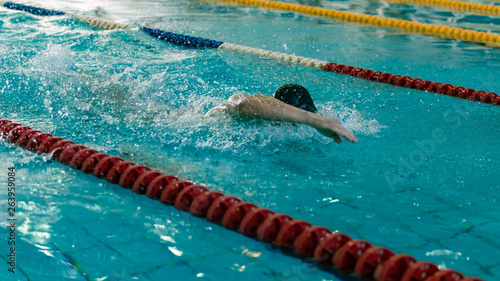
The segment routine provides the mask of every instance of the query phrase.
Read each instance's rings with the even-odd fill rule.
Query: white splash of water
[[[54,44],[50,42],[45,50],[41,52],[34,57],[30,60],[29,65],[30,70],[34,70],[44,72],[66,72],[70,70],[76,66],[74,61],[72,52],[67,48],[60,45]]]
[[[365,119],[362,114],[362,113],[355,109],[342,104],[338,102],[328,102],[322,105],[318,105],[318,113],[326,117],[339,120],[345,128],[357,134],[376,136],[385,126],[380,124],[376,119]]]

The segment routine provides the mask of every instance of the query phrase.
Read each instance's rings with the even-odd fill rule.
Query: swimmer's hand
[[[207,117],[215,115],[219,113],[223,113],[227,112],[227,106],[225,104],[221,104],[209,110],[205,115],[205,117]]]
[[[336,120],[326,118],[321,120],[320,124],[316,125],[310,125],[322,134],[327,137],[333,138],[336,143],[340,144],[342,140],[341,141],[341,136],[354,143],[358,142],[358,138],[356,137],[344,127]]]

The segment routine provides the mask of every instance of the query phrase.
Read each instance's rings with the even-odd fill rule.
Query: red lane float
[[[161,175],[162,175],[162,173],[155,171],[147,171],[138,177],[135,181],[132,187],[133,191],[140,194],[144,194],[146,191],[148,186],[152,180]]]
[[[260,240],[269,243],[274,242],[282,226],[293,220],[291,216],[284,214],[275,214],[265,220],[257,230],[257,235]]]
[[[23,148],[28,148],[26,147],[30,139],[36,134],[41,134],[41,131],[39,130],[35,130],[31,129],[33,130],[28,130],[20,135],[15,144]]]
[[[223,217],[221,224],[227,228],[230,229],[234,229],[238,228],[242,221],[245,216],[253,210],[257,208],[255,204],[247,202],[241,202],[233,205],[228,209]]]
[[[31,151],[38,151],[39,145],[48,138],[51,137],[52,137],[52,135],[47,133],[39,133],[41,134],[37,134],[29,136],[29,138],[28,143],[27,143],[25,148]]]
[[[361,255],[356,263],[354,270],[354,274],[363,280],[370,280],[374,279],[375,271],[380,264],[388,259],[395,254],[389,249],[381,247],[376,246],[368,249]]]
[[[241,200],[235,197],[231,196],[222,196],[218,198],[217,198],[208,209],[206,218],[210,221],[216,223],[220,223],[228,209],[235,204],[239,203],[242,201]]]
[[[388,73],[384,73],[367,69],[357,68],[340,64],[332,63],[328,63],[323,68],[324,71],[348,75],[366,80],[395,85],[396,86],[419,90],[471,100],[489,104],[500,105],[500,96],[492,92],[477,91],[472,89],[467,89],[460,86],[454,86],[450,84],[445,84],[424,80],[417,78],[413,78],[406,76],[395,75]]]
[[[152,170],[148,167],[140,165],[132,165],[123,172],[119,179],[119,180],[118,184],[123,187],[127,189],[131,189],[133,187],[135,182],[140,176],[146,172],[150,171]]]
[[[0,137],[4,137],[5,136],[4,127],[7,124],[13,123],[9,120],[4,119],[0,119]]]
[[[61,138],[52,136],[47,138],[38,146],[38,152],[47,154],[52,146],[54,144],[59,141],[64,140]]]
[[[426,279],[426,281],[458,281],[464,278],[463,274],[455,270],[447,269],[449,270],[445,270],[439,271],[434,274]]]
[[[207,216],[208,211],[209,207],[213,204],[214,201],[220,197],[224,196],[225,195],[220,192],[216,191],[206,191],[197,196],[191,204],[190,213],[196,216],[203,217]]]
[[[301,233],[305,231],[312,226],[310,223],[302,220],[291,220],[282,226],[276,238],[275,243],[276,245],[281,246],[289,247],[293,246],[295,240]]]
[[[118,157],[114,156],[110,156],[106,155],[106,156],[97,161],[93,169],[92,174],[97,177],[100,178],[105,178],[109,181],[114,181],[115,174],[114,170],[110,175],[110,179],[107,179],[107,176],[111,169],[118,163],[120,163],[124,161],[124,160]],[[130,163],[132,162],[127,162]]]
[[[356,239],[348,242],[338,249],[334,255],[332,261],[334,266],[342,272],[347,273],[351,273],[354,271],[356,264],[359,259],[368,249],[372,247],[372,244],[366,241],[358,239]]]
[[[121,186],[160,201],[197,216],[205,217],[210,221],[238,231],[245,235],[255,236],[262,241],[284,247],[293,247],[296,253],[302,256],[311,256],[319,262],[327,265],[332,263],[340,272],[353,273],[363,280],[394,281],[484,281],[475,277],[466,277],[456,270],[439,270],[436,265],[428,262],[417,262],[415,258],[404,254],[395,255],[390,249],[374,246],[365,240],[354,239],[343,233],[332,233],[329,229],[319,226],[312,226],[309,222],[294,219],[286,214],[276,214],[272,211],[224,194],[217,191],[211,191],[206,188],[151,169],[147,167],[123,160],[48,134],[44,133],[5,119],[0,119],[0,137],[27,149],[44,153],[52,153],[53,159],[77,169]],[[344,66],[337,66],[335,71],[369,77],[371,79],[384,80],[396,85],[401,84],[426,87],[441,92],[452,92],[456,95],[467,96],[474,100],[495,100],[499,98],[491,93],[483,93],[427,81],[407,77],[393,76],[378,72],[351,67],[344,70]]]
[[[75,169],[81,169],[84,161],[89,157],[94,154],[98,153],[98,151],[91,149],[86,148],[80,150],[76,153],[74,155],[71,160],[69,164],[69,166]]]
[[[63,149],[58,158],[58,161],[66,165],[69,165],[74,155],[81,150],[86,149],[88,149],[84,146],[80,145],[73,144],[75,145],[70,145]]]
[[[207,191],[208,191],[208,189],[202,186],[195,185],[191,185],[186,188],[183,189],[178,195],[175,201],[174,205],[178,210],[189,212],[190,210],[191,205],[196,198],[201,194]]]
[[[240,224],[239,231],[245,235],[252,236],[256,235],[258,229],[267,218],[275,214],[274,212],[268,209],[264,208],[257,208],[252,210],[247,214],[244,217]]]
[[[18,126],[11,130],[7,137],[7,140],[10,142],[16,143],[19,137],[26,132],[27,132],[33,129],[30,128],[25,126]]]
[[[429,276],[433,276],[435,273],[439,271],[439,270],[438,266],[432,263],[423,261],[419,261],[421,262],[417,262],[410,267],[405,273],[402,278],[401,281],[425,281]]]
[[[150,198],[155,199],[159,199],[161,194],[163,191],[168,185],[174,181],[179,180],[178,178],[170,175],[165,175],[161,175],[156,177],[152,180],[148,186],[145,194]]]
[[[95,168],[100,161],[105,158],[109,156],[108,155],[103,153],[97,153],[90,155],[84,162],[83,160],[81,171],[87,174],[91,174],[94,172]]]
[[[399,254],[391,257],[377,267],[375,271],[374,277],[379,281],[389,281],[400,280],[408,269],[416,262],[416,259],[408,255],[404,254]]]
[[[343,246],[343,245],[352,240],[352,238],[345,234],[337,232],[327,236],[319,242],[318,246],[315,249],[314,254],[314,258],[321,263],[326,264],[332,264],[332,259],[337,250]]]
[[[160,197],[160,201],[166,204],[170,205],[174,205],[177,197],[180,192],[185,188],[189,186],[193,185],[193,183],[186,181],[182,181],[178,180],[180,181],[175,181],[169,184],[162,193]]]
[[[130,167],[137,164],[129,161],[124,161],[120,158],[116,157],[115,159],[114,157],[110,160],[109,156],[100,160],[96,165],[96,168],[100,161],[106,158],[106,164],[110,165],[113,164],[110,169],[107,173],[105,178],[108,182],[118,184],[123,173]],[[110,166],[107,166],[103,169],[105,170]]]
[[[74,145],[75,145],[75,143],[71,141],[65,140],[60,140],[52,145],[49,150],[49,154],[52,153],[52,159],[55,160],[59,161],[59,157],[64,149],[69,146]],[[65,164],[67,163],[62,163]]]
[[[300,255],[309,257],[314,255],[314,251],[318,245],[321,240],[332,233],[332,231],[324,227],[320,226],[313,226],[308,229],[300,234],[295,240],[293,245],[296,253]]]

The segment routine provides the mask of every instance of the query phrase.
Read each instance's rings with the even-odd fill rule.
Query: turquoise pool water
[[[220,50],[192,50],[172,46],[137,31],[102,31],[65,17],[40,17],[0,8],[0,117],[16,121],[87,146],[244,199],[261,206],[383,246],[489,281],[499,279],[500,188],[499,113],[498,107],[346,77],[249,55]],[[340,280],[344,279],[310,265],[275,248],[95,178],[0,140],[0,163],[2,226],[6,225],[6,167],[17,167],[18,230],[17,236],[18,273],[11,275],[4,264],[0,272],[1,280],[234,280]],[[474,88],[480,90],[499,92],[500,50],[474,44],[409,34],[283,12],[194,1],[38,1],[28,4],[100,17],[124,23],[135,23],[201,37]],[[226,118],[204,117],[205,112],[237,92],[271,94],[279,85],[292,82],[307,86],[322,115],[338,119],[358,136],[360,142],[336,144],[306,126],[260,122],[239,122]],[[358,0],[354,1],[305,1],[301,3],[462,27],[499,32],[498,18],[455,13],[436,8],[393,5]],[[6,261],[7,245],[2,242],[1,257]]]

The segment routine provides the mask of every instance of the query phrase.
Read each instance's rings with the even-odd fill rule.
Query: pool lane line
[[[133,25],[117,23],[109,21],[99,18],[89,16],[85,16],[72,13],[65,13],[68,15],[72,17],[90,25],[97,28],[106,30],[121,29],[136,30],[140,29],[137,26]]]
[[[489,104],[500,105],[500,96],[493,92],[487,92],[444,83],[434,82],[417,78],[412,78],[408,76],[386,73],[330,62],[276,52],[208,39],[169,32],[158,29],[128,25],[124,24],[118,24],[98,18],[88,16],[84,16],[32,7],[24,5],[17,4],[8,6],[11,8],[24,11],[38,15],[46,15],[52,12],[62,13],[71,16],[97,28],[108,29],[130,29],[137,30],[139,29],[156,38],[174,45],[190,48],[196,48],[200,49],[209,48],[223,49],[245,53],[252,54],[314,68],[324,71],[347,75],[354,77],[376,82],[390,84],[397,86],[445,95]]]
[[[500,105],[500,96],[493,92],[488,92],[447,84],[425,80],[418,78],[412,78],[408,76],[404,76],[376,71],[333,63],[329,63],[322,69],[325,71],[339,73],[348,75],[366,80],[379,82],[407,88],[460,98],[489,104]]]
[[[9,9],[24,11],[33,14],[43,16],[44,16],[65,15],[66,13],[65,12],[47,9],[24,5],[22,4],[13,3],[13,2],[0,1],[0,4]]]
[[[390,84],[397,86],[445,95],[489,104],[500,105],[500,96],[493,92],[487,92],[444,83],[435,82],[407,76],[398,75],[351,66],[329,62],[298,56],[249,47],[235,44],[209,40],[196,37],[191,37],[146,27],[141,27],[141,30],[156,38],[178,46],[198,48],[198,45],[192,43],[201,40],[212,43],[199,48],[216,48],[223,49],[262,56],[292,63],[334,73],[348,75],[354,77],[376,82]]]
[[[42,8],[21,4],[16,4],[18,3],[0,1],[0,5],[4,6],[4,7],[9,9],[27,12],[35,15],[42,16],[54,16],[67,15],[73,18],[77,19],[90,25],[98,28],[107,30],[116,29],[137,29],[139,28],[133,25],[123,24],[117,23],[94,17],[89,16],[85,16],[72,13]]]
[[[398,19],[358,13],[337,10],[276,1],[260,0],[220,0],[223,2],[239,3],[245,5],[256,6],[301,13],[309,15],[337,19],[337,20],[365,24],[378,27],[393,28],[401,29],[408,32],[427,35],[442,38],[466,41],[486,44],[487,46],[496,47],[500,47],[500,34],[479,31],[467,29],[457,28]],[[50,13],[58,14],[62,15],[67,14],[76,18],[81,17],[94,20],[97,18],[82,16],[78,16],[74,14],[39,8],[11,2],[3,2],[6,8],[24,11],[34,14],[44,16],[51,15]],[[492,5],[487,9],[498,9],[498,7]],[[126,24],[127,28],[132,28]],[[109,30],[115,28],[105,28]]]
[[[146,166],[133,163],[118,157],[108,155],[75,143],[5,119],[0,119],[0,138],[4,138],[9,142],[31,151],[51,155],[52,159],[86,173],[119,185],[122,187],[158,200],[167,205],[172,205],[181,211],[188,212],[199,217],[203,217],[212,222],[267,243],[271,243],[284,249],[292,249],[303,258],[313,258],[316,262],[328,267],[334,267],[337,271],[347,274],[353,274],[362,280],[395,281],[440,281],[444,280],[465,281],[484,281],[476,277],[465,277],[462,273],[450,269],[440,270],[436,264],[417,260],[413,257],[405,254],[396,254],[390,249],[373,245],[368,241],[352,238],[346,234],[335,232],[321,226],[315,226],[303,220],[295,219],[285,214],[281,214],[217,191],[210,191],[205,187],[181,180],[174,176],[155,171]]]
[[[169,32],[157,29],[149,28],[143,26],[139,28],[146,33],[158,39],[174,45],[190,48],[203,49],[208,48],[218,49],[222,44],[223,46],[223,42],[203,38],[199,37],[188,36],[186,35]]]
[[[474,30],[450,27],[440,25],[421,23],[412,21],[351,12],[312,6],[275,1],[261,0],[219,0],[222,2],[238,3],[243,5],[263,7],[279,10],[295,12],[318,17],[322,17],[336,19],[342,21],[358,23],[377,27],[390,28],[397,28],[407,32],[427,35],[442,38],[480,43],[483,43],[489,46],[496,47],[500,47],[500,34],[483,32]]]
[[[499,6],[467,2],[463,1],[447,0],[380,0],[380,2],[394,3],[399,4],[403,4],[434,7],[443,8],[453,11],[460,12],[472,13],[480,15],[485,15],[500,16],[500,8]]]

